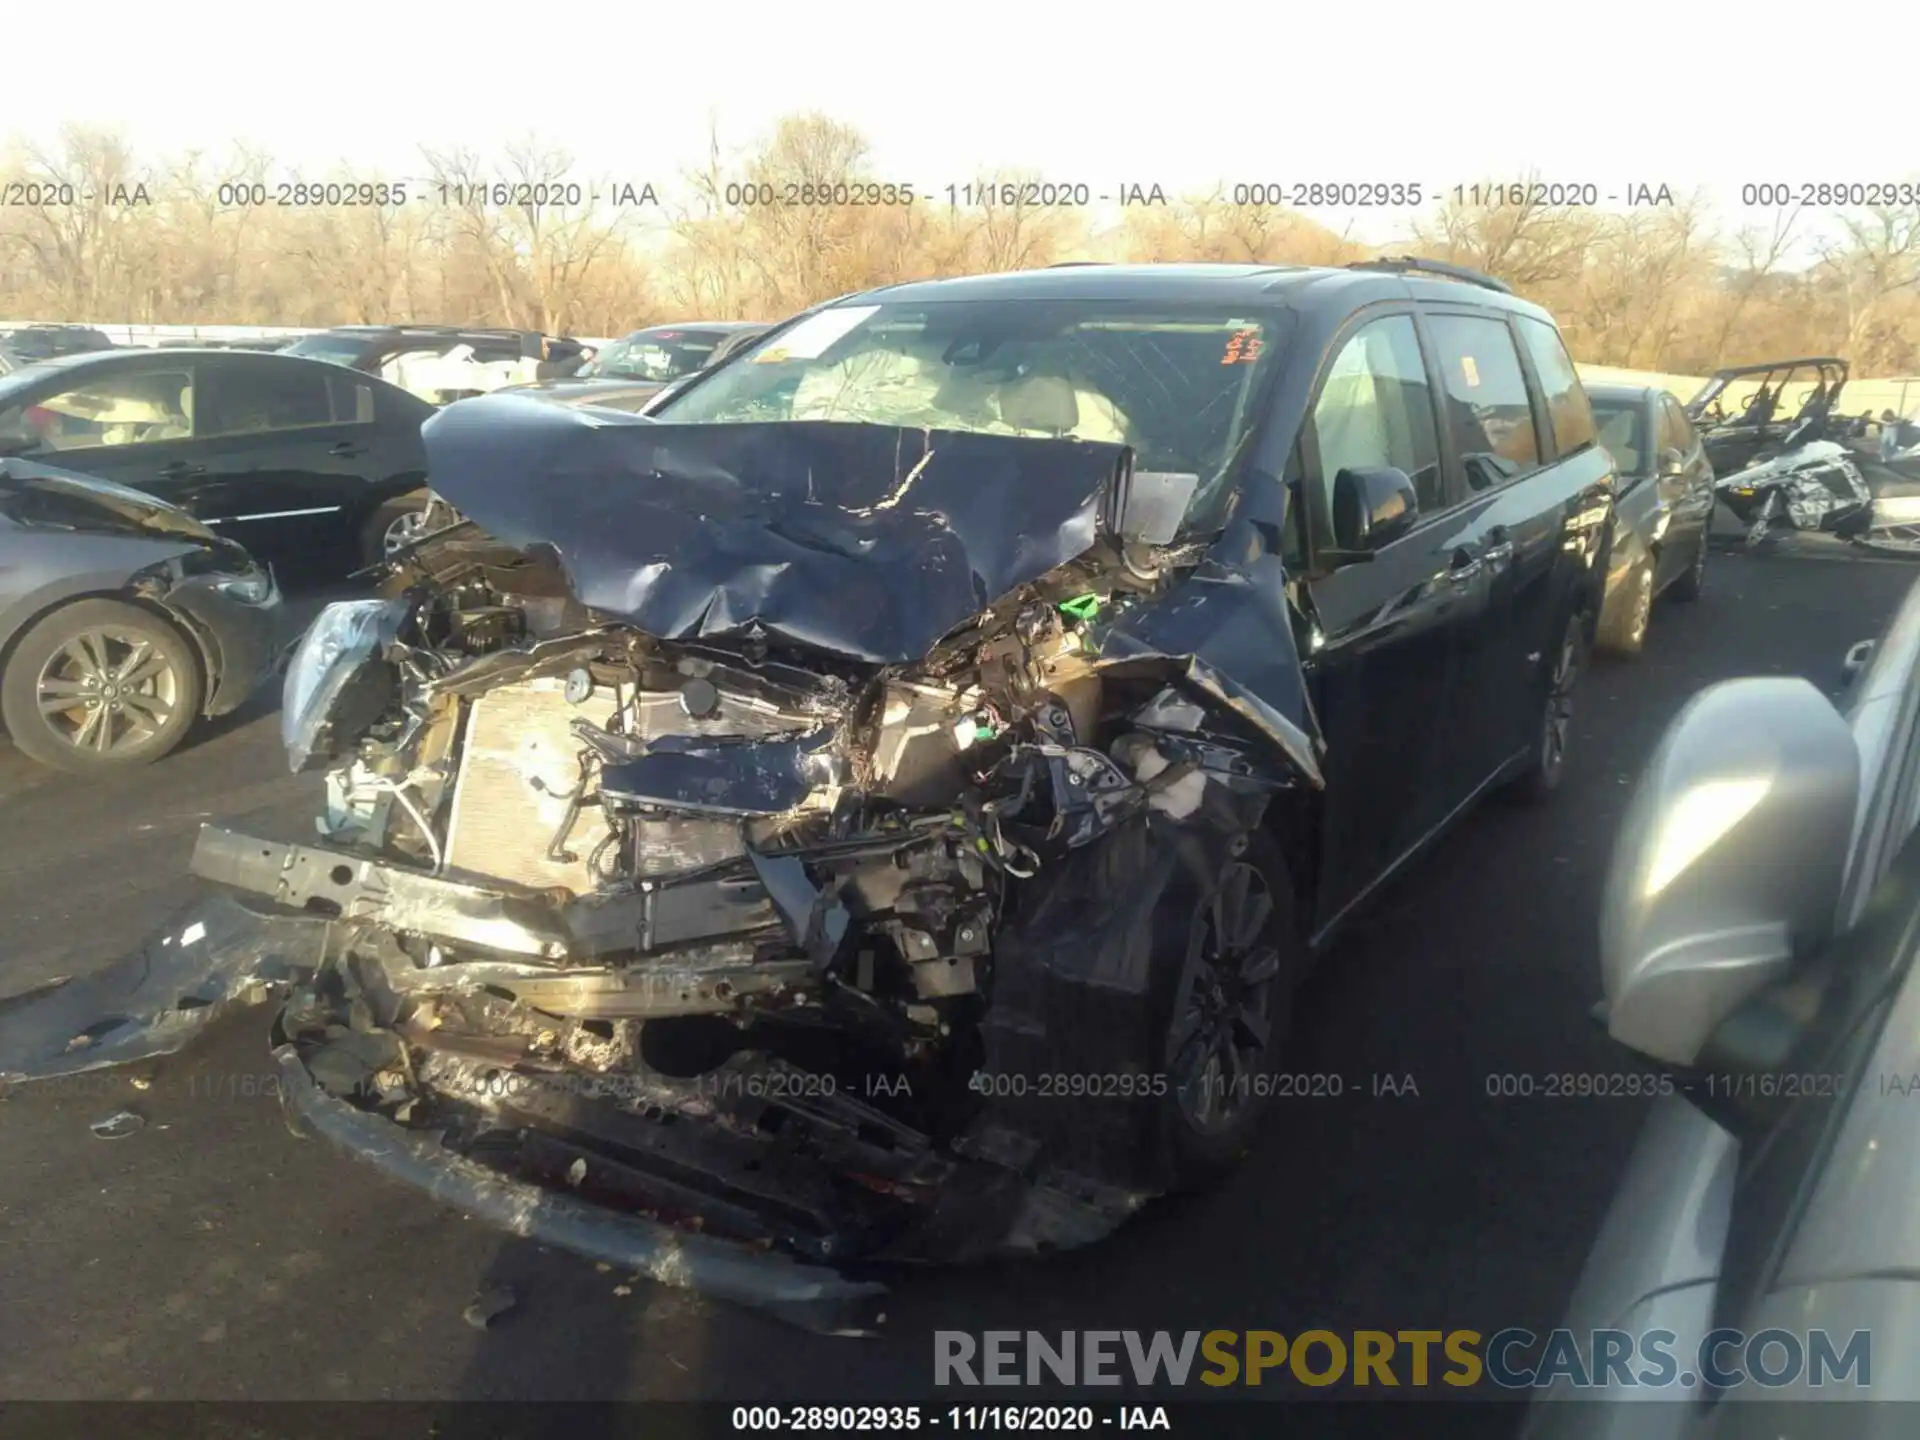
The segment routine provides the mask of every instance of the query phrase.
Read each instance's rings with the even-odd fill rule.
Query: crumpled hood
[[[873,664],[905,664],[921,658],[948,632],[1004,595],[1093,548],[1107,497],[1129,454],[1119,445],[829,422],[674,425],[639,417],[562,408],[525,395],[495,394],[449,406],[422,428],[435,490],[489,535],[516,548],[552,547],[581,603],[664,640],[764,637]]]
[[[167,537],[224,544],[214,531],[187,512],[153,496],[111,482],[15,458],[0,458],[0,514],[23,528],[42,528],[154,538]]]

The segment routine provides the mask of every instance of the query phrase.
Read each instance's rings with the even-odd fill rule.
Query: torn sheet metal
[[[1246,566],[1228,565],[1212,555],[1184,579],[1163,602],[1127,612],[1100,637],[1100,659],[1105,662],[1163,659],[1194,689],[1219,701],[1279,748],[1312,787],[1325,788],[1320,759],[1326,749],[1303,675],[1286,595],[1284,569],[1276,556],[1262,555]]]
[[[223,896],[195,900],[135,953],[96,972],[0,1002],[0,1083],[60,1077],[177,1053],[215,1016],[239,1004],[264,1002],[287,985],[310,976],[324,960],[332,929],[326,920],[261,915]]]
[[[764,1310],[818,1333],[860,1335],[876,1332],[886,1288],[877,1282],[848,1279],[834,1270],[692,1234],[660,1222],[582,1202],[566,1194],[513,1179],[321,1091],[290,1043],[273,1050],[284,1104],[293,1120],[402,1182],[426,1191],[430,1196],[518,1236],[534,1239],[651,1279]]]
[[[554,406],[521,396],[497,394],[453,406],[430,419],[422,431],[438,493],[490,535],[514,547],[551,546],[582,603],[659,638],[679,640],[760,635],[871,664],[902,664],[921,659],[944,635],[999,598],[1094,547],[1101,513],[1129,452],[1117,445],[825,422],[680,425]]]

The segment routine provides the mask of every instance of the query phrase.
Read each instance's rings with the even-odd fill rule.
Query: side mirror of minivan
[[[1816,951],[1832,933],[1852,838],[1861,765],[1852,730],[1833,704],[1805,679],[1766,677],[1722,682],[1698,694],[1674,719],[1644,771],[1617,839],[1602,903],[1600,947],[1606,1024],[1613,1039],[1658,1062],[1683,1067],[1696,1063],[1716,1027],[1741,1003],[1784,974],[1798,957]]]
[[[1393,467],[1357,467],[1342,469],[1336,476],[1332,496],[1332,521],[1336,547],[1343,552],[1359,553],[1377,551],[1412,529],[1418,517],[1418,499],[1414,483],[1404,471]]]
[[[1675,478],[1685,472],[1685,455],[1678,449],[1668,448],[1661,453],[1658,470],[1660,478]]]

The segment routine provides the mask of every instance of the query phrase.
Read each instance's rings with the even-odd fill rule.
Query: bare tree
[[[1045,265],[1065,257],[1341,265],[1369,249],[1298,211],[1231,204],[1221,189],[1162,205],[1125,207],[1117,217],[1041,203],[1022,172],[992,175],[973,205],[888,191],[863,135],[827,114],[788,115],[754,144],[730,151],[712,131],[706,156],[668,192],[660,226],[597,191],[564,151],[530,137],[495,157],[459,150],[425,155],[429,179],[402,203],[279,206],[271,157],[241,149],[220,157],[191,153],[149,164],[121,135],[73,128],[48,150],[17,140],[0,145],[0,178],[37,203],[0,206],[0,312],[17,319],[328,324],[416,319],[611,334],[669,317],[777,319],[825,298],[912,278]],[[1920,208],[1845,211],[1807,259],[1798,207],[1728,235],[1716,231],[1700,198],[1618,214],[1547,206],[1504,187],[1490,206],[1444,203],[1412,228],[1417,249],[1494,273],[1555,312],[1581,360],[1686,373],[1783,353],[1847,353],[1862,374],[1920,368]]]

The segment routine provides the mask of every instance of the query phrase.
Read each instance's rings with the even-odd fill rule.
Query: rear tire
[[[1548,670],[1545,694],[1540,704],[1538,726],[1533,752],[1525,768],[1512,780],[1511,791],[1523,801],[1538,803],[1553,795],[1562,783],[1571,736],[1573,698],[1579,679],[1584,672],[1590,651],[1585,616],[1577,611],[1568,621]]]
[[[1687,570],[1673,582],[1666,593],[1677,601],[1690,602],[1698,599],[1703,592],[1708,556],[1707,536],[1703,530],[1696,547],[1695,555]]]
[[[1651,616],[1654,593],[1654,570],[1651,558],[1645,558],[1637,565],[1615,602],[1604,607],[1596,644],[1599,649],[1618,657],[1634,657],[1642,651]]]
[[[134,605],[94,598],[69,604],[41,618],[21,636],[0,679],[0,712],[18,749],[38,762],[74,774],[98,776],[150,764],[176,748],[198,717],[204,688],[197,661],[188,639],[165,620]]]
[[[1170,1190],[1194,1191],[1214,1187],[1236,1169],[1251,1148],[1274,1097],[1274,1079],[1291,1024],[1294,994],[1304,970],[1305,951],[1298,929],[1292,883],[1280,847],[1266,831],[1254,831],[1238,854],[1228,853],[1217,880],[1205,887],[1181,885],[1183,913],[1159,933],[1168,945],[1184,944],[1181,968],[1174,988],[1160,1070],[1169,1086],[1160,1106],[1162,1151]]]
[[[362,527],[360,545],[362,564],[371,565],[383,562],[398,548],[420,535],[431,496],[429,489],[421,489],[387,499],[375,510]]]

